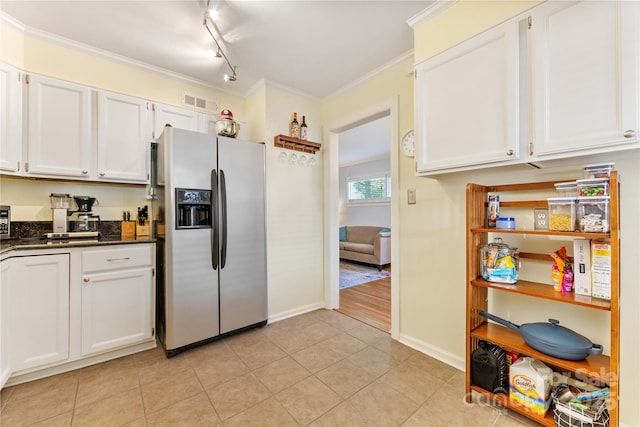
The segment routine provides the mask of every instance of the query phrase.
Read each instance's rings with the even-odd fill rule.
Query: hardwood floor
[[[391,327],[391,277],[382,279],[340,290],[340,304],[337,311],[350,317],[354,318],[370,325],[385,332],[390,333]],[[385,268],[386,271],[390,271],[390,268]]]

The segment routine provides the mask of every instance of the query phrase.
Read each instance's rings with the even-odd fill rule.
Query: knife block
[[[148,237],[149,235],[149,221],[145,220],[143,225],[136,221],[135,224],[135,233],[136,237]]]
[[[136,238],[136,222],[134,221],[122,221],[121,224],[121,239],[124,240],[131,240]]]

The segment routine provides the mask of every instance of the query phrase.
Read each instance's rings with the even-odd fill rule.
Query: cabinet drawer
[[[151,249],[150,245],[128,245],[125,247],[120,247],[105,249],[100,249],[83,251],[82,256],[82,272],[85,273],[125,269],[135,267],[150,266],[152,262]]]

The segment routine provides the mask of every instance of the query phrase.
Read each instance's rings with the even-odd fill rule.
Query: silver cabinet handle
[[[636,133],[635,130],[628,130],[624,132],[623,135],[626,138],[631,138],[635,137]]]
[[[512,149],[508,149],[510,150],[507,150],[506,154],[509,156],[511,156],[515,153],[514,152]]]
[[[121,258],[110,258],[106,260],[109,262],[122,261],[126,261],[130,259],[130,257],[125,257]]]
[[[101,177],[105,176],[105,172],[100,172],[100,176],[103,176]]]
[[[88,173],[88,169],[87,171],[86,169],[82,171],[83,176],[84,175],[87,175]]]
[[[534,153],[534,146],[533,142],[529,142],[529,154],[531,157]]]
[[[88,283],[90,280],[90,278],[86,277],[82,280],[86,283]]]

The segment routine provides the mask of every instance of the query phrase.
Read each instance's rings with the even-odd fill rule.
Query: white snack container
[[[608,233],[610,230],[610,199],[609,195],[604,197],[582,197],[578,198],[578,215],[579,231],[584,232]]]

